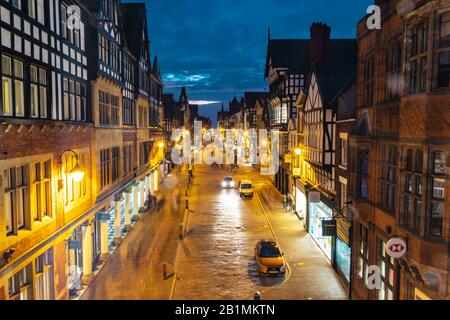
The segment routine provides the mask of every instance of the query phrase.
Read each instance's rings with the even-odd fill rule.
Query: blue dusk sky
[[[200,101],[205,104],[199,107],[200,114],[209,117],[215,122],[217,113],[223,101],[226,107],[234,95],[239,97],[246,91],[265,91],[267,87],[264,77],[264,68],[267,44],[267,35],[269,26],[272,38],[309,38],[309,27],[314,22],[324,22],[332,27],[332,38],[351,38],[356,36],[356,24],[366,13],[367,8],[374,0],[223,0],[145,0],[147,6],[152,58],[158,56],[164,84],[164,92],[174,93],[177,98],[183,85],[187,87],[188,96],[191,102]]]

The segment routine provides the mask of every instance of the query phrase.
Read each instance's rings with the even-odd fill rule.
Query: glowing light
[[[70,171],[70,174],[75,182],[81,182],[84,177],[85,173],[78,164]]]
[[[165,145],[164,142],[159,142],[158,146],[159,146],[160,149],[164,148]]]
[[[295,154],[299,156],[300,154],[301,156],[302,150],[300,148],[296,148],[295,150]]]

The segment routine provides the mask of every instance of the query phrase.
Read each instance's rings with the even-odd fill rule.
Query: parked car
[[[262,240],[257,243],[255,250],[255,256],[258,267],[259,273],[265,275],[280,275],[286,273],[286,265],[284,257],[284,253],[281,252],[275,240]]]

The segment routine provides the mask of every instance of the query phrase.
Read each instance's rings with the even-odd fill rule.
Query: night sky
[[[374,0],[221,0],[145,0],[147,5],[152,57],[157,54],[159,61],[166,92],[173,92],[178,99],[181,86],[185,84],[190,102],[200,101],[214,103],[202,105],[199,109],[201,115],[207,116],[216,122],[216,114],[223,100],[225,107],[235,94],[240,97],[244,91],[264,91],[266,84],[264,78],[264,68],[267,44],[267,31],[270,26],[272,38],[309,38],[309,28],[312,22],[324,22],[332,27],[332,38],[348,38],[356,36],[356,24],[366,13],[367,8]]]

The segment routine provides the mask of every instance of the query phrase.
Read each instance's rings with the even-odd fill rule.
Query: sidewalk
[[[282,249],[286,253],[286,257],[291,269],[291,276],[289,280],[274,290],[268,292],[261,298],[267,300],[273,299],[280,300],[343,300],[347,299],[347,292],[339,277],[332,268],[330,262],[311,237],[303,227],[297,216],[293,213],[288,213],[283,209],[282,196],[270,182],[262,189],[266,192],[258,192],[262,203]]]
[[[184,210],[184,192],[187,182],[186,172],[179,174],[178,170],[174,170],[171,175],[168,175],[160,186],[160,190],[157,195],[157,202],[156,209],[149,213],[143,214],[138,222],[123,241],[82,296],[81,300],[114,300],[118,299],[137,300],[163,300],[169,298],[173,279],[163,280],[163,264],[168,263],[169,274],[172,270],[178,243],[179,226]]]

